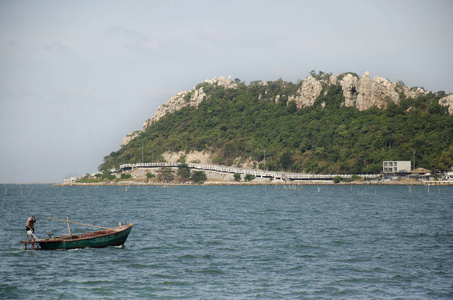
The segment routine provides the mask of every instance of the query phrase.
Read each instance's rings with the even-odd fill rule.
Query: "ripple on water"
[[[11,186],[1,217],[0,234],[4,238],[0,244],[0,298],[11,299],[45,298],[58,299],[76,298],[205,299],[229,298],[304,299],[423,298],[453,298],[452,289],[453,268],[452,249],[453,207],[451,203],[453,187],[449,187],[434,195],[421,189],[408,195],[407,187],[378,187],[370,193],[364,188],[360,194],[355,187],[326,187],[318,194],[316,187],[306,186],[299,191],[265,187],[180,187],[171,189],[130,187],[127,192],[113,187],[56,189],[51,187],[35,186],[31,194],[21,195]],[[68,215],[75,221],[105,226],[108,217],[111,222],[130,222],[136,224],[123,248],[89,249],[65,251],[24,251],[19,241],[23,236],[23,227],[26,217],[32,213],[38,216],[37,233],[48,232],[67,233],[66,224],[44,221],[45,216],[64,218]],[[83,232],[86,228],[72,228]]]

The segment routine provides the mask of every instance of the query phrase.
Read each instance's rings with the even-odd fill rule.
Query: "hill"
[[[430,93],[421,88],[408,88],[401,81],[394,83],[382,77],[370,78],[368,72],[361,77],[353,73],[333,74],[312,71],[306,79],[294,83],[281,80],[264,82],[258,80],[247,84],[237,79],[214,78],[199,84],[192,90],[178,93],[167,102],[159,107],[155,115],[144,122],[143,129],[130,134],[124,139],[121,149],[106,156],[100,170],[115,168],[124,163],[165,161],[172,155],[173,160],[187,161],[195,152],[207,158],[212,163],[256,168],[274,170],[313,173],[380,173],[383,160],[412,160],[414,150],[416,164],[432,170],[449,170],[453,164],[453,95],[447,95],[443,92]]]

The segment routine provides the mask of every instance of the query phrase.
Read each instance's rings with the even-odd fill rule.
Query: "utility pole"
[[[143,150],[144,152],[144,147],[142,145],[142,164],[144,161],[144,153]]]
[[[266,173],[266,169],[265,162],[266,164],[265,160],[265,157],[266,149],[264,149],[264,170]]]
[[[413,155],[413,170],[415,170],[415,155],[416,151],[414,150],[412,151]]]

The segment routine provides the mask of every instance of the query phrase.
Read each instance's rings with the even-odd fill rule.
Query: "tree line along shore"
[[[305,180],[291,180],[285,177],[277,179],[263,177],[259,177],[249,174],[229,173],[225,173],[213,171],[197,171],[192,170],[185,164],[181,164],[177,167],[168,167],[149,169],[143,168],[138,168],[114,174],[108,172],[92,174],[86,174],[85,176],[66,181],[56,185],[61,186],[149,186],[211,185],[424,185],[430,182],[425,180],[419,180],[415,178],[408,178],[401,176],[376,176],[371,179],[366,179],[357,175],[335,176],[329,179]]]

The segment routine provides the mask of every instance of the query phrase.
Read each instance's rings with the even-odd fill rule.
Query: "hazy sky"
[[[453,0],[410,1],[264,1],[231,0],[227,1],[139,1],[131,0],[45,1],[0,0],[0,183],[62,182],[64,178],[96,171],[105,156],[119,149],[123,137],[128,133],[142,128],[143,122],[155,114],[157,107],[179,91],[190,89],[206,79],[229,75],[244,81],[281,79],[295,82],[306,77],[311,70],[338,73],[350,71],[361,75],[366,71],[393,81],[402,80],[409,86],[422,86],[428,90],[453,92]]]

